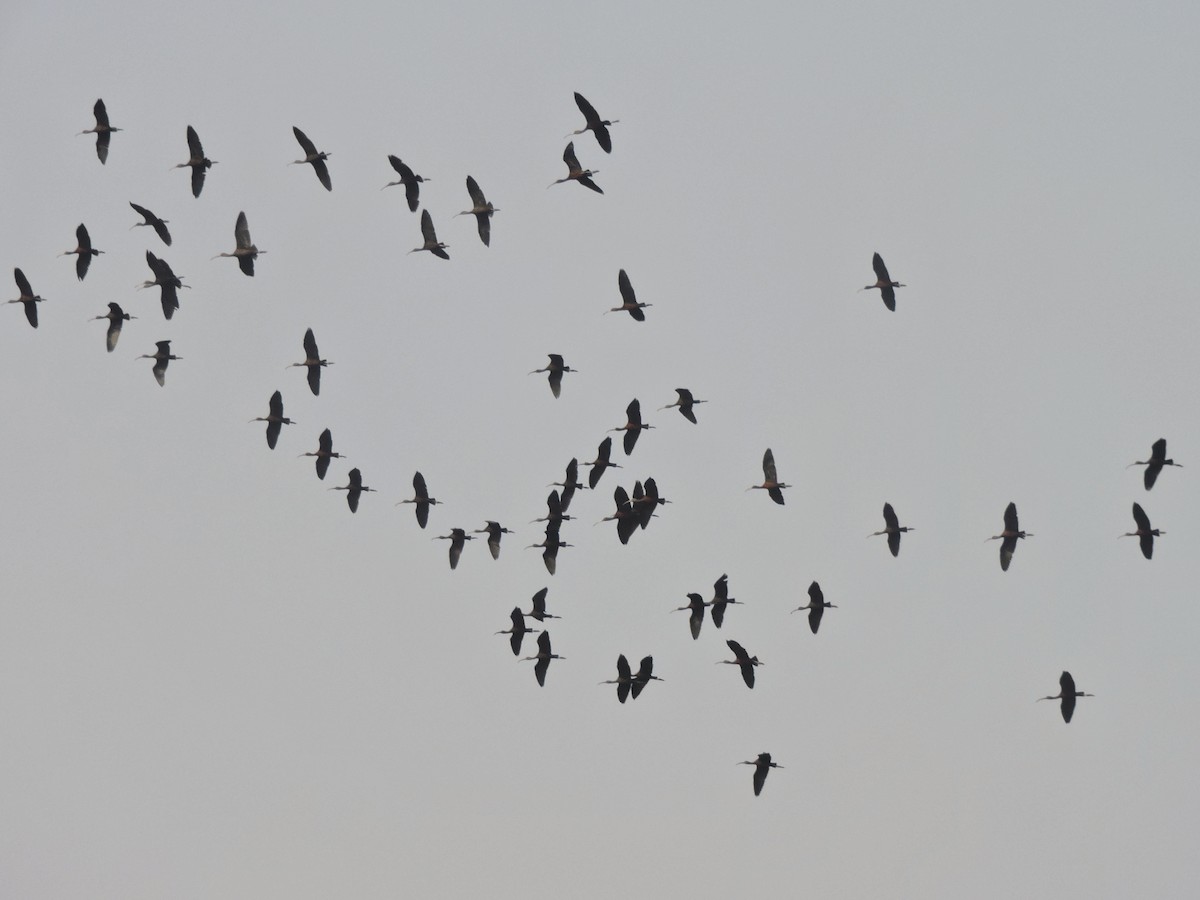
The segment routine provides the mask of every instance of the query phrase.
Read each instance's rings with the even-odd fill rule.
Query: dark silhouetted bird
[[[834,604],[826,602],[818,582],[813,581],[808,588],[808,595],[811,603],[791,611],[794,612],[808,610],[808,622],[812,633],[817,634],[822,617],[826,608],[837,608]]]
[[[1091,697],[1095,695],[1077,691],[1073,678],[1069,672],[1063,671],[1060,677],[1060,693],[1056,695],[1043,697],[1037,700],[1061,700],[1061,713],[1065,723],[1070,723],[1075,707],[1077,697]]]
[[[755,770],[753,774],[753,787],[755,796],[760,795],[770,768],[783,768],[783,766],[773,762],[770,753],[760,753],[755,761],[743,761],[737,764],[745,764],[754,766]]]
[[[1147,492],[1154,486],[1159,474],[1164,466],[1183,467],[1172,459],[1166,458],[1166,438],[1161,438],[1153,443],[1151,456],[1148,460],[1131,463],[1127,468],[1140,465],[1146,466],[1144,477],[1144,485]]]

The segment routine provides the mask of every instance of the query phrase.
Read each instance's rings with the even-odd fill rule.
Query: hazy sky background
[[[1200,884],[1197,694],[1197,329],[1198,12],[1194,4],[1020,3],[989,10],[961,4],[382,4],[353,11],[216,2],[200,11],[161,3],[7,5],[0,13],[0,245],[8,299],[18,265],[45,299],[35,332],[16,305],[0,307],[3,545],[0,603],[0,894],[13,897],[146,898],[766,896],[1076,897],[1187,896]],[[653,428],[592,493],[577,494],[554,578],[535,551],[548,488],[573,455],[586,461],[636,396]],[[495,632],[547,585],[555,652],[544,689]],[[575,145],[606,195],[562,184],[564,133],[581,126],[576,89],[616,124],[610,157],[586,134]],[[624,547],[608,522],[614,486],[653,476],[672,502]],[[422,240],[386,158],[392,152],[432,180],[421,192],[452,260],[406,252]],[[693,642],[680,606],[725,573],[739,605]],[[476,540],[452,573],[438,535],[491,518],[514,528],[496,562]],[[654,656],[662,682],[622,707],[611,686],[617,654]],[[191,284],[170,323],[147,290],[149,248]],[[1012,500],[1030,533],[1005,574],[992,541]],[[314,399],[296,362],[308,326],[333,365]],[[240,209],[264,254],[250,280],[227,258]],[[463,180],[471,173],[497,207],[489,249],[478,241]],[[299,165],[293,124],[331,154],[332,193]],[[190,123],[217,164],[195,200],[183,162]],[[1149,563],[1127,539],[1135,499],[1166,534]],[[98,96],[119,128],[103,167],[85,135]],[[440,500],[423,532],[403,505],[419,468]],[[891,314],[868,284],[875,250],[905,285]],[[1147,495],[1137,468],[1159,436],[1178,461]],[[269,452],[258,422],[276,388],[294,424]],[[915,529],[893,560],[877,531],[885,500]],[[650,307],[644,324],[613,314],[620,267]],[[791,488],[781,508],[755,490],[767,446]],[[766,661],[753,691],[726,665],[728,637]],[[1064,667],[1087,692],[1068,727],[1050,702]],[[81,284],[68,257],[80,221],[103,251]],[[305,458],[326,426],[343,453],[322,484]],[[815,578],[833,604],[815,638],[797,608]],[[97,316],[111,300],[136,316],[110,355]],[[576,368],[556,402],[537,369],[552,351]],[[351,516],[339,486],[353,464],[376,489]],[[141,355],[167,337],[178,355],[160,389]],[[755,799],[746,760],[765,750],[782,764]],[[173,247],[139,227],[130,200],[170,220]],[[679,386],[706,400],[694,426],[669,409]]]

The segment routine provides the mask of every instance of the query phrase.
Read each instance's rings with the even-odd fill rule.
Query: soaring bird
[[[742,764],[753,765],[755,769],[753,776],[753,787],[755,796],[760,795],[762,789],[769,771],[772,768],[783,768],[783,766],[773,762],[770,753],[760,753],[754,761],[743,761],[737,764]]]
[[[556,563],[558,551],[562,548],[568,548],[573,546],[561,540],[559,534],[559,522],[549,522],[546,528],[544,541],[538,544],[530,545],[525,549],[543,548],[543,560],[548,573],[552,575],[556,574]]]
[[[417,521],[422,530],[427,526],[430,506],[439,504],[438,500],[429,496],[425,480],[421,472],[417,471],[413,478],[414,498],[399,501],[396,505],[406,504],[410,503],[415,504],[415,512]]]
[[[573,142],[569,142],[566,147],[563,154],[563,160],[568,167],[568,175],[553,182],[550,186],[572,180],[576,181],[582,185],[598,193],[603,194],[603,190],[592,180],[591,176],[598,174],[598,170],[583,169],[575,155]]]
[[[573,517],[565,514],[562,508],[561,499],[557,490],[553,490],[547,497],[547,516],[535,519],[530,523],[543,522],[551,523],[557,528],[563,520],[569,520]]]
[[[143,217],[144,221],[135,223],[132,227],[148,226],[153,228],[165,245],[170,246],[172,240],[169,231],[166,227],[168,220],[162,219],[149,210],[135,203],[131,202],[128,204],[138,213]]]
[[[642,420],[639,400],[635,398],[627,405],[627,421],[625,425],[609,430],[616,432],[624,432],[623,443],[624,451],[627,456],[631,455],[642,430],[650,429],[654,427],[648,424],[644,424]]]
[[[493,212],[500,210],[488,201],[473,177],[468,175],[466,179],[466,185],[473,204],[472,208],[458,213],[455,215],[474,215],[477,220],[478,232],[481,240],[485,246],[490,246],[490,223]]]
[[[511,629],[496,632],[495,634],[510,634],[510,645],[514,656],[519,656],[521,645],[525,634],[532,633],[539,633],[540,629],[531,629],[526,626],[523,613],[518,607],[514,607],[510,615],[511,623]]]
[[[295,424],[292,419],[284,417],[282,396],[280,391],[276,390],[271,397],[269,403],[269,413],[267,417],[256,417],[250,422],[266,422],[266,440],[269,448],[274,450],[283,424]]]
[[[560,396],[563,374],[569,372],[573,373],[578,371],[564,364],[563,356],[559,354],[548,354],[549,364],[545,367],[532,371],[528,374],[548,373],[548,382],[553,395],[556,399]]]
[[[885,520],[885,530],[875,532],[868,536],[887,535],[887,542],[892,555],[897,558],[900,547],[901,533],[906,533],[916,529],[908,526],[899,526],[897,517],[890,503],[885,502],[883,509],[883,516]]]
[[[1161,438],[1153,443],[1151,455],[1147,461],[1136,461],[1125,468],[1140,465],[1146,466],[1144,477],[1145,490],[1149,491],[1154,485],[1160,472],[1164,466],[1183,467],[1172,459],[1166,458],[1166,438]]]
[[[681,388],[675,388],[678,398],[676,402],[660,408],[660,411],[672,408],[678,408],[682,416],[693,424],[697,424],[697,420],[692,407],[696,404],[707,402],[706,400],[695,400],[692,393],[689,389]]]
[[[175,275],[169,264],[157,257],[152,252],[146,251],[146,257],[147,263],[155,276],[154,280],[144,281],[140,288],[146,288],[156,286],[160,287],[160,300],[165,319],[170,320],[179,306],[177,290],[181,288],[191,288],[187,285],[183,285],[180,277]]]
[[[808,620],[811,632],[817,634],[822,617],[826,608],[837,608],[834,604],[826,602],[818,582],[813,581],[808,588],[809,604],[796,609],[791,612],[809,610]]]
[[[306,367],[308,384],[314,396],[320,395],[321,368],[334,363],[321,358],[319,352],[312,329],[308,328],[304,336],[303,346],[307,358],[301,362],[291,364],[287,367]]]
[[[689,611],[689,627],[693,640],[697,640],[702,628],[706,603],[698,593],[690,593],[686,595],[689,600],[688,605],[677,608],[671,611]]]
[[[446,250],[448,244],[438,241],[435,229],[428,209],[422,209],[421,228],[424,241],[423,245],[412,249],[408,253],[428,251],[441,258],[446,260],[450,258]]]
[[[193,196],[198,199],[204,186],[206,171],[217,162],[207,158],[200,140],[194,128],[190,124],[187,128],[187,139],[190,155],[188,160],[175,166],[175,168],[191,167],[191,185]]]
[[[93,110],[96,124],[94,128],[87,129],[79,133],[80,135],[92,133],[96,134],[96,154],[102,164],[106,163],[108,156],[111,134],[123,130],[109,125],[109,119],[103,99],[98,99],[94,105]]]
[[[483,529],[476,530],[472,533],[486,533],[489,550],[494,560],[499,558],[500,551],[501,535],[515,533],[495,521],[487,520]]]
[[[449,554],[449,563],[452,570],[456,568],[460,558],[465,542],[475,538],[471,535],[466,534],[465,530],[461,528],[452,528],[450,534],[437,537],[433,539],[445,539],[450,541]]]
[[[1000,553],[1000,563],[1003,571],[1007,571],[1015,550],[1018,539],[1024,539],[1033,535],[1019,529],[1017,511],[1014,503],[1010,502],[1006,508],[1004,515],[1004,530],[998,535],[992,536],[987,540],[1001,540]]]
[[[589,474],[588,483],[589,488],[594,490],[607,467],[620,468],[620,466],[610,461],[612,442],[611,437],[606,437],[599,443],[596,460],[583,463],[591,467]]]
[[[559,509],[561,517],[565,516],[576,490],[582,490],[585,486],[578,481],[578,469],[579,463],[577,458],[573,457],[567,465],[564,482],[557,482],[548,486],[562,487]]]
[[[169,361],[183,359],[170,353],[170,339],[156,342],[157,351],[153,354],[143,354],[137,358],[149,358],[155,360],[152,371],[159,386],[165,386],[165,375]]]
[[[299,455],[303,457],[316,457],[315,468],[319,479],[324,480],[331,458],[345,458],[344,454],[337,453],[332,450],[332,438],[330,429],[325,428],[319,436],[319,446],[316,452],[306,452]]]
[[[608,310],[604,313],[627,311],[635,321],[641,322],[645,321],[644,309],[653,305],[649,303],[638,302],[627,273],[624,269],[619,269],[618,284],[622,299],[622,305]]]
[[[415,174],[411,168],[395,155],[388,155],[388,161],[400,176],[400,180],[387,183],[384,188],[402,184],[405,188],[407,202],[411,212],[415,212],[419,204],[419,198],[420,184],[432,180]]]
[[[539,621],[544,621],[547,619],[555,619],[560,617],[550,614],[546,610],[546,599],[548,592],[548,587],[544,587],[538,591],[533,595],[531,600],[532,606],[530,612],[523,614]]]
[[[878,281],[874,284],[865,286],[862,290],[875,289],[880,289],[884,304],[891,311],[895,311],[895,297],[894,288],[906,286],[891,279],[883,260],[877,252],[873,256],[872,265]]]
[[[290,164],[311,164],[316,175],[321,183],[328,191],[332,190],[330,177],[325,161],[331,154],[324,152],[318,152],[312,141],[297,127],[293,126],[293,132],[305,155],[303,159],[295,160]]]
[[[245,213],[239,212],[235,225],[235,237],[236,245],[235,250],[229,253],[222,252],[211,258],[232,257],[236,258],[243,275],[254,277],[254,261],[260,254],[264,254],[268,251],[258,249],[252,242]]]
[[[1137,528],[1134,532],[1126,533],[1120,536],[1139,536],[1140,549],[1147,561],[1152,558],[1154,542],[1154,538],[1166,534],[1158,529],[1152,528],[1148,517],[1140,505],[1134,501],[1132,511]]]
[[[76,249],[65,251],[61,255],[77,255],[75,266],[78,280],[82,281],[87,273],[93,256],[99,255],[105,252],[93,248],[90,237],[85,225],[81,223],[76,229],[77,245]]]
[[[613,680],[606,680],[599,684],[617,684],[617,696],[620,703],[625,704],[633,683],[633,675],[629,664],[624,654],[619,654],[617,662],[617,678]]]
[[[753,689],[755,681],[755,667],[765,664],[758,660],[757,656],[751,657],[745,649],[737,642],[733,640],[726,640],[727,645],[735,656],[735,660],[722,660],[717,664],[733,664],[739,667],[744,681],[749,689]]]
[[[762,466],[764,475],[764,483],[751,486],[745,490],[764,489],[775,503],[784,506],[784,498],[781,491],[792,486],[778,481],[775,462],[772,451],[769,447],[764,454]]]
[[[1061,712],[1065,723],[1070,723],[1075,707],[1077,697],[1091,697],[1095,695],[1076,690],[1074,679],[1069,672],[1063,671],[1060,677],[1060,694],[1038,698],[1038,701],[1061,699]]]
[[[107,350],[111,353],[114,349],[119,339],[124,321],[136,318],[124,312],[120,305],[114,302],[108,302],[109,313],[95,317],[91,320],[105,319],[109,321],[106,337]]]
[[[722,627],[724,616],[729,604],[740,604],[742,602],[728,596],[728,576],[724,574],[714,583],[714,599],[709,602],[711,616],[714,626],[718,629]]]
[[[629,495],[623,487],[617,486],[614,491],[615,510],[613,514],[602,519],[601,522],[608,521],[616,521],[618,536],[623,545],[627,544],[630,537],[638,527],[638,519],[635,511],[630,502]]]
[[[356,467],[351,469],[348,475],[349,480],[347,485],[330,488],[332,490],[347,490],[347,502],[351,512],[356,513],[361,493],[366,492],[375,492],[376,489],[363,485],[361,471]]]
[[[543,630],[538,636],[538,653],[532,657],[523,658],[523,660],[536,660],[534,670],[539,686],[544,686],[546,673],[551,659],[566,659],[551,651],[551,644],[548,631]]]
[[[580,111],[585,117],[586,123],[584,128],[571,132],[567,137],[582,134],[590,130],[594,133],[599,144],[605,153],[611,153],[612,146],[608,126],[615,124],[620,120],[602,120],[592,105],[580,94],[580,93],[574,92],[574,99]]]
[[[665,680],[653,674],[654,661],[652,656],[646,656],[641,660],[638,671],[633,675],[632,694],[633,699],[636,699],[649,683],[650,681],[655,680],[663,681]]]
[[[20,268],[14,268],[14,278],[21,294],[17,299],[8,300],[7,303],[23,303],[26,317],[30,325],[36,329],[38,325],[38,314],[36,304],[45,300],[34,293],[29,282]]]

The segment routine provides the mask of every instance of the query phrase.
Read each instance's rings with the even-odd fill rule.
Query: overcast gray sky
[[[0,14],[1,277],[20,266],[43,298],[36,332],[15,305],[0,307],[3,545],[0,603],[0,880],[11,897],[450,897],[771,896],[1074,897],[1185,896],[1197,887],[1197,535],[1196,306],[1198,25],[1194,4],[1018,3],[987,11],[963,4],[386,4],[352,10],[212,2],[201,11],[159,3],[7,5]],[[586,461],[636,396],[653,428],[594,492],[577,495],[554,578],[534,550],[547,489],[573,455]],[[547,585],[556,653],[543,689],[495,632]],[[582,126],[573,90],[615,119],[611,157],[583,134],[575,148],[606,194],[560,184],[565,133]],[[607,522],[614,486],[653,476],[672,503],[625,547]],[[452,259],[406,253],[422,240],[385,157],[394,153],[431,180],[421,193]],[[739,605],[693,642],[679,607],[725,572]],[[452,573],[438,535],[488,519],[513,527],[496,562],[476,540]],[[622,707],[611,686],[617,654],[654,656],[662,682]],[[169,323],[143,282],[149,248],[192,285]],[[993,541],[1010,500],[1033,535],[1002,573]],[[252,280],[225,258],[241,210],[263,255]],[[189,123],[216,162],[197,200],[182,169]],[[1150,494],[1133,468],[1159,436],[1187,468],[1166,470]],[[296,363],[308,326],[333,365],[313,398]],[[466,216],[468,173],[499,208],[486,249]],[[293,124],[331,154],[332,193],[299,165]],[[1127,539],[1135,499],[1166,534],[1149,563]],[[98,96],[119,128],[103,167],[85,129]],[[277,388],[294,424],[270,452],[257,422]],[[728,637],[765,660],[753,692],[725,665]],[[423,532],[404,500],[419,468],[440,500]],[[877,531],[885,500],[915,529],[893,560]],[[613,314],[620,267],[650,307],[644,324]],[[790,488],[784,508],[754,490],[768,446]],[[891,314],[868,284],[875,250],[904,287]],[[816,637],[794,610],[815,578],[832,604]],[[1049,702],[1064,668],[1086,692],[1069,727]],[[324,427],[347,456],[319,483],[307,458]],[[103,251],[81,284],[68,257],[80,221]],[[112,300],[136,316],[110,355],[99,316]],[[141,355],[167,337],[178,356],[160,389]],[[555,401],[537,369],[553,351],[575,368]],[[744,761],[766,750],[782,765],[756,799]],[[351,516],[339,491],[352,464],[375,489]],[[170,220],[172,248],[139,227],[130,200]],[[667,409],[678,386],[706,399],[695,426]]]

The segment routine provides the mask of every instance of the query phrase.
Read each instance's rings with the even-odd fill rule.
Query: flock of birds
[[[546,499],[544,540],[529,547],[540,548],[547,573],[555,575],[559,550],[573,546],[562,540],[562,524],[573,519],[569,511],[577,490],[596,490],[607,468],[622,468],[612,460],[612,437],[602,438],[593,461],[572,459]],[[543,686],[552,660],[566,659],[553,651],[547,621],[558,618],[547,611],[547,587],[534,594],[530,611],[512,608],[507,634],[514,657],[533,662],[536,681]],[[600,521],[614,521],[621,544],[648,526],[666,500],[653,476],[635,482],[631,492],[619,485],[613,490],[614,511]],[[707,609],[714,628],[721,629],[729,607],[740,602],[729,595],[728,575],[722,574],[714,584],[712,600],[689,592],[687,604],[674,610],[689,612],[688,625],[693,640],[699,639]],[[654,656],[643,656],[636,673],[623,653],[617,657],[617,677],[600,683],[615,686],[619,703],[638,698],[651,682],[665,680],[654,674]],[[467,542],[484,534],[492,559],[499,558],[502,535],[514,533],[494,519],[475,530],[457,527],[433,539],[449,541],[448,565],[455,570]],[[158,287],[164,319],[170,320],[179,306],[178,290],[186,287],[165,260],[146,250],[146,261],[154,277],[140,287]],[[235,258],[243,275],[254,277],[257,256],[267,253],[254,244],[245,212],[239,212],[234,225],[235,248],[212,258]],[[192,196],[199,198],[212,165],[197,132],[189,125],[186,132],[189,158],[174,168],[189,168]],[[470,174],[465,179],[471,207],[456,214],[475,216],[480,242],[490,247],[492,215],[498,211]],[[1015,504],[1009,503],[1003,514],[1003,530],[987,540],[1000,540],[1000,568],[1007,572],[1019,541],[1033,535],[1020,528]],[[591,132],[605,154],[613,151],[609,127],[619,121],[603,119],[581,94],[573,95],[586,123],[568,138]],[[291,164],[311,166],[321,186],[332,191],[328,152],[319,150],[302,130],[292,127],[304,155]],[[322,370],[334,363],[321,357],[313,331],[308,328],[303,339],[304,359],[288,366],[305,368],[311,394],[319,397]],[[395,155],[387,159],[399,178],[383,187],[403,186],[410,212],[419,210],[421,185],[428,180]],[[653,427],[643,420],[638,398],[626,406],[626,422],[610,430],[621,433],[625,457],[632,455],[642,432]],[[267,415],[250,420],[265,423],[268,448],[275,449],[284,425],[295,424],[284,413],[283,395],[277,389],[269,398]],[[548,186],[574,181],[600,195],[604,192],[593,179],[598,171],[581,166],[572,140],[562,154],[568,173]],[[111,126],[103,99],[94,105],[95,126],[80,133],[96,135],[95,151],[102,165],[108,160],[112,135],[122,129]],[[766,448],[762,462],[763,481],[745,490],[764,490],[775,504],[785,505],[783,491],[791,486],[779,480],[773,451]],[[413,496],[396,504],[413,504],[418,527],[426,529],[431,508],[440,502],[429,493],[424,476],[418,470],[413,477]],[[104,252],[95,248],[85,224],[76,229],[76,248],[61,255],[74,255],[77,279],[84,281],[94,258]],[[634,321],[644,322],[650,303],[639,302],[626,271],[617,273],[621,303],[607,312],[627,312]],[[878,289],[886,309],[896,311],[895,289],[906,286],[893,280],[880,254],[871,258],[876,281],[861,290]],[[1166,456],[1166,439],[1154,441],[1149,458],[1129,465],[1145,466],[1144,489],[1151,490],[1164,467],[1181,465]],[[725,641],[734,658],[717,662],[737,666],[747,688],[753,689],[760,661],[736,640]],[[1136,529],[1121,536],[1137,536],[1144,558],[1152,559],[1154,539],[1166,533],[1152,527],[1145,511],[1136,501],[1132,508]],[[19,267],[13,273],[20,295],[8,303],[22,303],[29,325],[38,328],[38,303],[44,302]],[[890,502],[883,505],[884,528],[870,536],[886,536],[889,553],[899,555],[902,535],[916,529],[902,525]],[[327,427],[319,436],[317,449],[299,455],[314,458],[317,478],[324,481],[332,460],[345,458],[333,449],[332,433]],[[809,603],[792,611],[807,611],[810,630],[816,636],[826,609],[834,609],[815,580],[808,588]],[[448,261],[447,245],[439,240],[428,208],[421,210],[420,225],[423,242],[409,253],[426,251]],[[554,399],[560,398],[564,374],[576,372],[560,354],[550,353],[547,365],[529,373],[546,375]],[[1060,701],[1063,720],[1070,723],[1078,697],[1093,696],[1077,690],[1071,674],[1062,672],[1059,694],[1038,699]],[[107,320],[106,347],[110,353],[116,348],[124,323],[135,318],[111,301],[107,312],[94,318]],[[344,491],[350,512],[356,512],[363,494],[377,490],[365,484],[360,469],[350,468],[347,483],[329,489]],[[151,228],[166,247],[173,243],[167,222],[142,205],[129,202],[141,220],[133,225]],[[137,357],[153,360],[153,376],[163,386],[169,362],[183,359],[171,352],[171,340],[159,340],[155,352]],[[705,402],[686,388],[676,388],[677,400],[659,410],[676,409],[691,424],[699,424],[694,407]],[[771,768],[783,768],[766,752],[740,763],[754,766],[753,791],[758,796]],[[520,657],[524,637],[537,633],[537,653]],[[580,464],[589,467],[586,486],[580,479]],[[526,619],[534,619],[543,628],[530,628]]]

